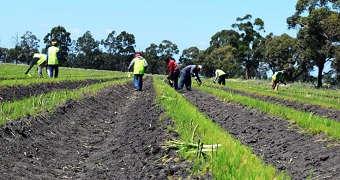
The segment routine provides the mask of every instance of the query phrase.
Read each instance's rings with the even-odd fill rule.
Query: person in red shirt
[[[167,79],[172,81],[172,85],[175,90],[178,90],[178,80],[180,72],[179,67],[173,58],[169,57],[166,60],[166,65],[167,63],[169,73],[167,77]]]

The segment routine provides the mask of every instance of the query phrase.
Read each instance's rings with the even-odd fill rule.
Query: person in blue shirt
[[[180,80],[178,89],[180,90],[183,89],[184,85],[186,86],[186,90],[191,91],[191,83],[192,85],[191,77],[194,77],[197,82],[198,80],[198,84],[201,85],[202,83],[201,79],[200,79],[198,74],[202,68],[202,66],[200,65],[188,65],[180,71]]]

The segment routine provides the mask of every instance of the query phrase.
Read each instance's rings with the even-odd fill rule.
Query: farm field
[[[204,175],[194,175],[190,170],[194,166],[192,162],[186,161],[174,150],[161,147],[168,141],[181,138],[179,134],[174,131],[174,123],[172,119],[164,115],[165,111],[161,104],[155,101],[156,95],[153,82],[157,77],[145,76],[144,91],[140,92],[133,91],[132,78],[125,78],[122,77],[76,81],[45,82],[29,85],[0,86],[0,100],[4,104],[55,90],[69,89],[76,89],[94,84],[126,79],[126,82],[107,86],[94,95],[86,95],[83,99],[69,100],[55,108],[54,112],[47,112],[32,116],[22,117],[15,120],[8,121],[1,127],[0,138],[0,159],[1,165],[0,172],[2,179],[113,179],[178,179],[214,179],[214,173],[209,172]],[[287,172],[292,179],[338,179],[340,175],[340,147],[338,138],[331,138],[323,133],[311,133],[294,121],[263,112],[255,108],[251,108],[236,102],[223,99],[207,92],[201,87],[194,86],[193,91],[180,91],[178,95],[185,98],[201,112],[243,144],[252,149],[253,153],[267,164],[272,165],[280,172]],[[306,103],[243,92],[230,89],[226,86],[222,88],[215,86],[205,85],[209,88],[220,89],[227,93],[232,92],[236,94],[290,107],[299,111],[304,111],[332,119],[339,124],[339,110]]]

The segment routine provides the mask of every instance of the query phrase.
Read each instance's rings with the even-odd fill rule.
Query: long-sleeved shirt
[[[170,60],[168,63],[169,70],[169,74],[173,73],[176,68],[178,71],[179,68],[177,64],[174,60]]]
[[[199,70],[196,65],[190,65],[186,66],[183,70],[182,68],[181,72],[187,74],[185,75],[190,75],[195,77],[195,79],[196,77],[198,81],[201,82],[201,81],[198,74]]]

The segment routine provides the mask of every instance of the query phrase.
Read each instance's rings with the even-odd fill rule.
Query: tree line
[[[287,34],[277,35],[270,33],[265,35],[265,24],[261,18],[254,18],[250,14],[237,18],[235,23],[231,25],[231,29],[222,30],[214,34],[211,38],[209,48],[200,51],[197,47],[189,47],[183,50],[177,61],[183,67],[190,64],[200,64],[204,67],[202,74],[208,77],[213,76],[213,69],[218,68],[224,70],[229,78],[260,79],[267,79],[267,73],[285,69],[288,74],[288,81],[297,81],[310,82],[321,88],[323,81],[337,86],[340,81],[340,2],[336,0],[298,0],[296,4],[296,12],[291,16],[287,18],[287,28],[297,29],[297,37],[292,37]],[[60,62],[60,66],[68,67],[103,70],[126,71],[127,67],[136,51],[135,36],[125,31],[118,33],[114,31],[108,34],[106,39],[98,40],[94,39],[89,30],[76,40],[71,40],[69,32],[62,26],[53,27],[43,39],[45,46],[40,53],[45,53],[52,39],[57,39],[59,48],[67,60]],[[14,37],[16,47],[8,49],[0,47],[0,61],[5,62],[21,62],[29,64],[31,60],[29,54],[38,51],[40,40],[30,30],[20,37]],[[164,40],[159,44],[152,44],[140,53],[147,59],[149,65],[145,73],[158,74],[166,74],[165,58],[170,56],[179,55],[178,46],[169,40]],[[329,63],[331,68],[328,72],[324,72],[326,63]],[[311,72],[317,70],[317,78],[311,76]]]

